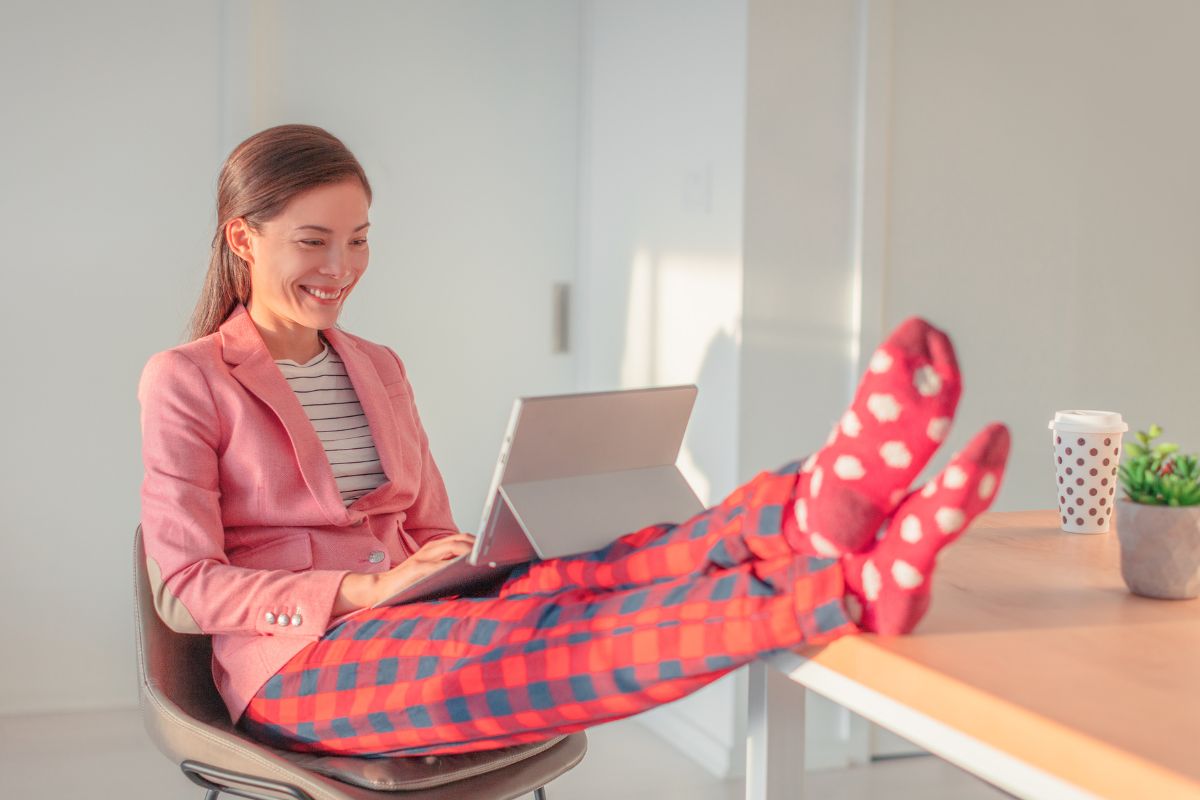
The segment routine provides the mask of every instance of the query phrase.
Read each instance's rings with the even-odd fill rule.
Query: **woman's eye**
[[[300,243],[305,245],[318,246],[323,244],[323,240],[301,240]],[[366,245],[367,243],[367,239],[360,239],[352,241],[352,243],[359,246]]]

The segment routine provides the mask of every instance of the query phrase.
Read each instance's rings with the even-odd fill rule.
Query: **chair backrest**
[[[153,694],[158,701],[168,701],[189,717],[229,728],[228,714],[212,680],[211,665],[211,638],[206,635],[177,633],[166,626],[156,612],[150,588],[141,525],[135,532],[134,554],[139,684],[139,695]]]

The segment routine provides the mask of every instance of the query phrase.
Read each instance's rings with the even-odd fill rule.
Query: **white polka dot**
[[[839,430],[839,426],[835,425],[830,432],[825,442],[826,447],[833,444],[837,437]]]
[[[880,449],[879,453],[885,464],[893,468],[902,469],[907,467],[911,464],[912,458],[911,454],[903,442],[899,441],[891,441],[884,444]]]
[[[795,502],[794,511],[795,520],[801,531],[806,530],[808,525],[807,514],[807,505],[805,499],[800,499]]]
[[[979,498],[986,500],[992,496],[996,487],[996,478],[994,474],[988,472],[981,480],[978,489]]]
[[[867,400],[867,410],[880,422],[890,422],[899,418],[902,408],[891,394],[871,394]]]
[[[944,507],[935,512],[935,520],[938,526],[943,533],[950,534],[955,533],[961,529],[965,521],[965,516],[962,510],[956,508]]]
[[[913,382],[919,394],[926,397],[932,397],[936,395],[941,391],[942,385],[942,379],[930,364],[917,369],[914,375]]]
[[[858,436],[862,429],[862,424],[858,417],[853,410],[847,410],[841,420],[841,430],[847,436],[852,438]]]
[[[952,465],[946,470],[943,480],[943,484],[950,489],[958,489],[965,485],[967,478],[966,472],[956,465]]]
[[[927,430],[927,436],[932,440],[939,443],[944,441],[951,426],[951,419],[946,417],[939,417],[931,420],[928,425]]]
[[[920,493],[922,497],[929,498],[937,491],[937,483],[936,479],[926,484],[922,489]]]
[[[813,533],[809,535],[810,541],[815,551],[820,555],[831,557],[841,555],[840,550],[832,543],[818,533]]]
[[[817,462],[818,454],[814,454],[808,457],[802,467],[802,473],[811,473]]]
[[[921,585],[924,580],[923,574],[910,564],[902,560],[898,560],[893,563],[891,573],[894,579],[899,586],[905,589],[912,589]]]
[[[887,372],[893,364],[893,359],[886,351],[879,349],[873,355],[869,363],[869,370],[874,373],[879,374]]]
[[[861,478],[865,475],[865,471],[860,461],[856,457],[848,455],[844,455],[837,458],[833,467],[834,473],[840,478],[844,480],[856,480]]]
[[[917,543],[922,538],[923,532],[920,520],[914,515],[907,515],[901,523],[900,530],[900,537],[905,541],[911,543]]]
[[[863,564],[862,575],[862,580],[864,593],[868,601],[874,601],[878,599],[882,583],[880,574],[874,564],[869,559]]]
[[[813,472],[809,487],[809,496],[815,498],[819,493],[823,478],[823,470],[820,468],[816,468]]]

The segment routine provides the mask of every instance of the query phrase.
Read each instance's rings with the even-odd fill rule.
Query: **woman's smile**
[[[340,302],[343,292],[346,287],[319,287],[311,285],[300,285],[304,295],[314,302],[323,305],[336,305]]]

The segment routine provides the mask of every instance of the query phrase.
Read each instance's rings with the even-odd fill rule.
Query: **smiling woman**
[[[367,268],[370,188],[357,161],[335,137],[313,126],[286,125],[256,134],[236,148],[220,173],[217,238],[191,341],[151,356],[139,382],[143,443],[142,526],[149,574],[159,615],[176,631],[213,635],[213,676],[233,721],[257,738],[286,749],[352,755],[451,754],[539,741],[636,713],[687,695],[753,659],[781,648],[820,643],[860,631],[846,601],[858,604],[862,628],[888,634],[912,630],[929,604],[929,580],[936,558],[994,498],[1009,449],[1003,425],[988,426],[920,493],[906,490],[940,444],[954,414],[961,385],[949,337],[916,317],[902,324],[877,352],[850,409],[819,453],[758,475],[692,519],[659,523],[619,536],[600,550],[521,565],[488,592],[392,606],[383,601],[471,548],[473,536],[458,532],[403,363],[393,350],[337,328],[339,312]]]

